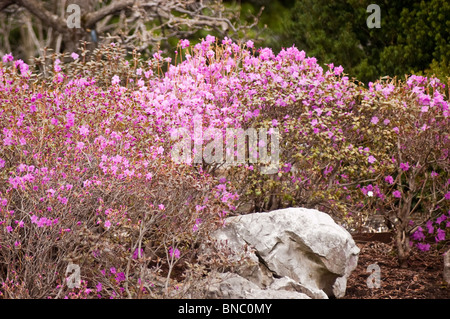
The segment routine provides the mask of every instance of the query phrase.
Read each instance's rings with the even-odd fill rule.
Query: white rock
[[[271,282],[270,273],[279,278],[285,276],[300,284],[314,298],[324,297],[322,291],[328,296],[343,297],[345,293],[347,278],[356,267],[358,258],[359,250],[349,233],[342,227],[336,224],[330,216],[314,209],[296,208],[288,208],[265,213],[258,213],[232,217],[228,218],[224,227],[215,233],[215,237],[222,241],[226,241],[232,250],[240,253],[247,245],[252,247],[256,250],[251,258],[255,262],[254,267],[251,271],[247,269],[239,273],[260,288],[267,287]],[[255,268],[257,259],[259,263],[259,269]]]
[[[210,276],[207,281],[211,283],[207,287],[207,293],[206,297],[212,299],[311,299],[305,294],[294,291],[267,289],[261,289],[255,284],[237,274],[231,273],[221,273]]]

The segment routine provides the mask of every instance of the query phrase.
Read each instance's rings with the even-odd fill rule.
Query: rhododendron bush
[[[2,59],[0,87],[0,293],[2,297],[65,298],[103,298],[171,296],[189,291],[188,282],[202,277],[207,269],[226,264],[225,257],[204,256],[199,248],[227,215],[295,206],[319,208],[350,228],[369,214],[384,214],[395,232],[398,258],[404,264],[411,247],[427,250],[426,238],[432,236],[441,241],[447,238],[450,214],[449,106],[445,85],[433,78],[411,76],[404,82],[385,78],[366,87],[349,80],[341,68],[331,64],[323,71],[315,59],[294,47],[285,49],[275,56],[270,48],[255,49],[251,40],[243,45],[209,36],[194,47],[182,39],[173,60],[156,52],[151,60],[143,61],[136,53],[126,60],[124,52],[113,43],[95,50],[37,59],[36,69],[7,54]],[[224,133],[229,128],[266,128],[271,140],[279,133],[279,160],[275,174],[263,174],[264,163],[247,158],[242,162],[198,161],[199,151],[204,152],[208,146],[194,126],[198,123]],[[189,146],[200,145],[181,162],[174,160],[172,151],[181,130],[189,133]],[[79,288],[67,287],[67,266],[72,263],[80,266],[82,280]],[[158,289],[158,278],[164,278],[163,289]]]

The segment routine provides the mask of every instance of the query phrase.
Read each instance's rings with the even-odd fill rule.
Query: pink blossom
[[[182,49],[184,49],[188,47],[189,47],[190,43],[189,40],[185,39],[181,40],[180,42]]]
[[[400,168],[404,171],[408,171],[410,167],[408,162],[404,163],[400,163]]]
[[[401,192],[398,190],[396,190],[393,192],[393,196],[397,198],[401,198]]]
[[[82,126],[80,126],[79,129],[79,133],[85,137],[87,137],[89,133],[89,127],[84,125]]]
[[[371,120],[372,125],[373,124],[377,124],[379,121],[378,117],[374,116],[373,116]]]
[[[2,58],[4,63],[10,62],[14,60],[14,58],[10,52],[9,54],[5,54]]]
[[[115,75],[112,77],[112,85],[116,85],[116,84],[120,83],[120,79],[119,76]]]
[[[171,246],[169,249],[169,256],[172,257],[176,257],[174,258],[179,259],[180,257],[180,252],[177,248],[173,249]]]

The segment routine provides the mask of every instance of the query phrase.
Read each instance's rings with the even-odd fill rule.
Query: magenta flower
[[[10,53],[5,55],[4,54],[3,59],[2,57],[4,63],[10,62],[14,60],[14,58],[12,54]]]
[[[140,249],[136,248],[133,254],[132,258],[134,259],[138,259],[139,255],[139,250]],[[143,256],[144,252],[144,251],[141,247],[140,253],[141,257]]]
[[[393,196],[396,198],[401,198],[401,192],[397,190],[396,190],[393,192]]]
[[[390,176],[386,176],[385,179],[385,181],[390,184],[393,184],[394,180],[392,176],[388,175]]]
[[[79,127],[79,133],[85,137],[87,137],[89,133],[89,127],[87,126],[83,126],[85,125]]]
[[[71,127],[74,126],[75,120],[75,114],[70,112],[68,112],[66,116],[67,126],[67,127]]]
[[[450,200],[450,191],[445,194],[445,198],[446,200]]]
[[[417,227],[419,228],[412,234],[412,238],[417,241],[423,240],[425,239],[425,235],[423,233],[423,229],[421,227]]]
[[[432,234],[434,232],[433,221],[429,220],[426,224],[427,229],[429,234]]]
[[[443,221],[447,219],[447,216],[443,214],[441,216],[436,219],[436,223],[439,224]]]
[[[439,228],[437,230],[437,235],[435,237],[435,241],[438,242],[444,240],[446,236],[445,235],[445,231]]]
[[[125,281],[126,278],[124,273],[122,272],[121,272],[117,273],[117,274],[116,278],[115,278],[117,282]]]
[[[108,230],[111,226],[111,222],[108,220],[106,220],[104,224],[104,225]]]
[[[417,246],[418,249],[422,251],[428,251],[430,248],[430,244],[428,244],[418,243]]]
[[[185,39],[183,41],[182,39],[180,43],[182,48],[183,49],[184,49],[188,47],[189,47],[190,43],[189,40]]]
[[[171,246],[169,249],[169,255],[170,257],[174,257],[178,259],[180,258],[180,252],[177,248],[173,249]]]
[[[400,163],[400,168],[404,171],[408,171],[410,167],[408,162],[404,163]]]

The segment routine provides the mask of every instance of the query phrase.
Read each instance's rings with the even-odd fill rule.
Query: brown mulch
[[[412,254],[409,260],[409,267],[405,269],[399,267],[395,254],[394,246],[385,238],[379,239],[375,238],[370,240],[355,240],[360,250],[358,264],[357,268],[353,271],[348,280],[346,294],[344,299],[450,299],[450,284],[444,281],[443,274],[443,254],[445,250],[432,246],[431,250],[427,252],[423,252],[413,249]],[[367,284],[367,280],[371,273],[366,271],[368,266],[376,263],[380,268],[380,288],[369,288]]]

